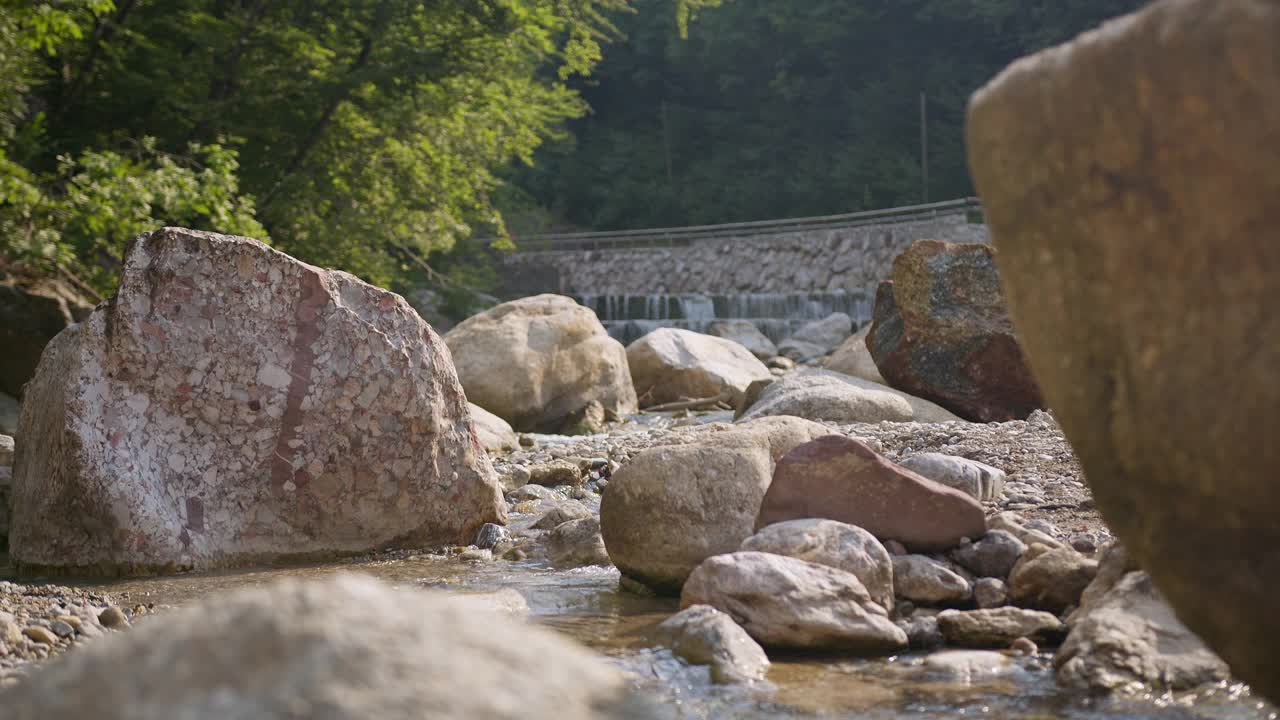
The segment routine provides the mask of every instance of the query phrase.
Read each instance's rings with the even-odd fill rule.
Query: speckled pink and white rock
[[[48,345],[23,402],[13,490],[12,558],[20,568],[118,573],[225,566],[283,559],[317,558],[378,548],[468,541],[483,522],[505,522],[506,509],[494,473],[476,438],[463,393],[445,344],[400,297],[343,273],[306,265],[255,240],[168,227],[139,237],[128,249],[118,292],[83,322],[61,333]]]

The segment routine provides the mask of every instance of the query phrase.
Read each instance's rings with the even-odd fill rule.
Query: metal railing
[[[667,247],[684,246],[699,240],[749,237],[787,233],[918,221],[963,214],[971,220],[982,212],[979,199],[971,197],[935,203],[834,215],[685,227],[511,236],[519,252],[562,251]]]

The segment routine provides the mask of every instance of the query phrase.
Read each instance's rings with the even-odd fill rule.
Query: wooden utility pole
[[[920,95],[920,131],[922,186],[922,202],[926,204],[929,202],[928,146],[927,102],[926,93],[922,91]]]

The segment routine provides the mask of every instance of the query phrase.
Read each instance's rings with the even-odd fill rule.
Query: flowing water
[[[867,718],[939,720],[946,718],[1066,718],[1081,720],[1134,718],[1252,720],[1277,717],[1242,686],[1222,684],[1194,694],[1156,697],[1104,698],[1056,687],[1047,655],[1022,659],[1007,674],[964,682],[933,675],[921,666],[921,655],[905,655],[890,659],[862,660],[794,656],[775,659],[766,687],[747,689],[712,685],[705,668],[686,666],[663,650],[652,649],[651,628],[678,609],[674,599],[641,597],[619,590],[617,570],[596,567],[557,572],[538,562],[468,564],[444,556],[424,555],[405,559],[375,559],[291,568],[197,574],[92,584],[94,588],[117,595],[121,604],[182,605],[210,595],[283,577],[316,578],[343,571],[363,572],[402,587],[468,592],[514,588],[528,600],[533,620],[600,651],[630,674],[635,684],[657,701],[665,718]],[[527,527],[537,516],[514,515],[513,527]]]
[[[832,291],[827,292],[754,293],[727,295],[706,294],[580,295],[574,298],[581,304],[594,310],[611,335],[626,344],[659,327],[675,327],[704,333],[715,320],[736,319],[749,321],[774,342],[781,342],[804,324],[840,312],[849,315],[858,327],[870,321],[871,305],[868,298],[861,292]]]

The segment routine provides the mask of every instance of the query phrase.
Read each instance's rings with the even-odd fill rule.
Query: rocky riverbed
[[[763,681],[733,684],[715,683],[710,668],[676,657],[659,625],[680,609],[677,599],[658,597],[627,581],[591,551],[592,533],[576,539],[562,529],[574,521],[598,528],[600,498],[617,470],[644,450],[664,444],[689,442],[720,427],[724,413],[636,414],[605,433],[584,437],[522,435],[519,450],[493,459],[511,505],[509,526],[474,546],[370,554],[331,564],[60,585],[0,582],[0,686],[14,686],[39,672],[51,657],[160,617],[220,593],[288,577],[317,578],[354,570],[399,586],[489,598],[502,591],[492,606],[547,626],[609,656],[635,689],[660,702],[663,717],[954,717],[960,714],[1037,717],[1274,718],[1275,713],[1240,684],[1225,679],[1182,692],[1140,690],[1103,697],[1062,686],[1055,680],[1053,642],[1006,643],[1008,649],[910,651],[872,659],[772,651]],[[1012,517],[1026,530],[1094,559],[1111,537],[1093,505],[1071,452],[1051,416],[1039,412],[1026,421],[999,423],[896,423],[828,425],[830,432],[857,438],[897,463],[930,452],[983,462],[1006,472],[1003,491],[983,505],[993,527]],[[938,615],[936,609],[916,609],[899,597],[897,615],[902,623]]]

